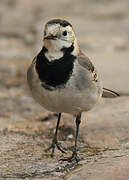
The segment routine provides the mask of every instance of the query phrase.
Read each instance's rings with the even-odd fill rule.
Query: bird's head
[[[49,21],[48,21],[46,25],[45,24],[44,35],[44,40],[43,38],[44,43],[44,47],[48,50],[49,54],[53,54],[52,53],[58,56],[61,56],[61,52],[63,55],[63,53],[71,50],[70,54],[77,55],[78,53],[78,47],[76,37],[71,24],[68,21],[59,19],[54,19]]]

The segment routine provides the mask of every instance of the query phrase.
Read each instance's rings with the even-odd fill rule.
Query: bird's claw
[[[80,160],[78,156],[77,157],[77,152],[75,150],[72,154],[72,156],[65,158],[60,159],[61,161],[65,161],[72,162],[74,160],[78,163]]]
[[[48,150],[52,149],[51,156],[52,158],[54,155],[55,149],[55,145],[59,151],[60,150],[62,153],[67,153],[59,146],[59,142],[58,144],[57,140],[56,140],[52,142],[51,146],[46,149],[45,151],[50,151]]]

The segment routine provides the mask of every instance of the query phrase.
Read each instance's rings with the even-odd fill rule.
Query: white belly
[[[31,74],[31,78],[28,78],[29,83],[32,94],[32,95],[37,102],[46,109],[55,112],[63,112],[73,114],[77,114],[80,112],[87,111],[91,109],[97,102],[101,95],[102,94],[101,89],[100,89],[95,86],[94,88],[94,83],[92,84],[91,82],[90,87],[84,86],[84,90],[83,88],[79,89],[77,87],[77,82],[75,86],[74,81],[71,77],[70,82],[66,84],[65,88],[58,89],[54,90],[51,91],[47,90],[41,86],[41,82],[38,80],[37,75],[34,70],[30,69],[32,70],[29,73]]]

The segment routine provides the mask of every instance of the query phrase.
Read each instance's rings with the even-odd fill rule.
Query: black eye
[[[67,31],[65,31],[62,33],[64,37],[65,36],[67,35]]]

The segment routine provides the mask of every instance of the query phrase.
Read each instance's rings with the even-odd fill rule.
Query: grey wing
[[[93,79],[93,81],[98,81],[97,71],[96,70],[90,59],[81,51],[80,51],[77,60],[78,58],[78,63],[84,68],[85,68],[89,71],[91,72]]]
[[[30,87],[31,87],[33,74],[33,67],[36,62],[37,56],[35,56],[33,60],[31,65],[30,66],[27,71],[27,80]]]
[[[93,81],[98,81],[98,78],[96,70],[94,66],[88,57],[81,51],[80,51],[77,60],[78,58],[78,63],[83,67],[90,71],[92,73]],[[115,97],[120,96],[118,93],[112,90],[105,88],[103,88],[103,92],[102,97]]]

